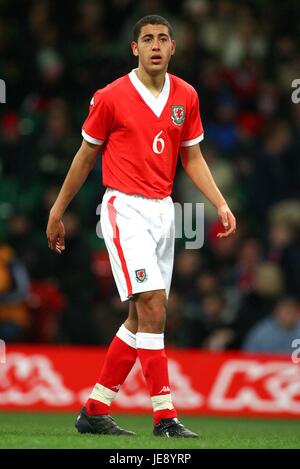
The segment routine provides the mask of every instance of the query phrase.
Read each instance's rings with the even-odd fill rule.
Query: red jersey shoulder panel
[[[91,100],[89,108],[89,114],[82,127],[82,134],[85,139],[91,143],[102,145],[113,128],[115,120],[115,113],[114,104],[116,100],[116,95],[123,87],[126,80],[126,76],[123,76],[102,88],[96,90]]]

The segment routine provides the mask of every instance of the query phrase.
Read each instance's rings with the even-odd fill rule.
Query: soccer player
[[[167,302],[172,276],[174,244],[174,206],[170,197],[179,151],[184,169],[195,185],[215,207],[224,227],[224,232],[218,234],[219,238],[231,235],[236,229],[235,219],[226,202],[216,185],[200,150],[199,143],[203,138],[203,130],[200,117],[198,96],[193,87],[180,78],[167,73],[168,64],[176,48],[171,25],[163,18],[154,14],[143,18],[135,24],[131,46],[134,56],[138,57],[138,67],[105,87],[96,91],[90,103],[89,113],[82,127],[83,142],[74,159],[58,196],[50,212],[47,230],[49,248],[60,254],[65,250],[65,232],[62,217],[68,205],[82,185],[95,162],[99,147],[103,145],[103,184],[107,188],[102,201],[101,226],[116,284],[122,301],[129,301],[128,317],[110,344],[102,370],[90,396],[77,419],[76,423],[77,431],[103,434],[130,435],[135,433],[120,428],[109,414],[110,405],[138,357],[140,361],[153,406],[154,426],[153,435],[168,437],[198,437],[179,421],[172,401],[164,343],[164,332]]]

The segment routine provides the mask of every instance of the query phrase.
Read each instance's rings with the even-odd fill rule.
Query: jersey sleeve
[[[83,124],[82,129],[82,136],[87,142],[99,145],[103,144],[107,137],[112,127],[113,119],[112,111],[111,111],[106,103],[102,92],[99,89],[94,95],[91,100],[89,109],[89,113],[86,119]]]
[[[200,115],[199,106],[199,101],[197,92],[193,89],[190,108],[185,122],[185,127],[183,131],[181,142],[181,146],[185,147],[186,146],[191,146],[196,144],[200,142],[204,137],[204,133]]]

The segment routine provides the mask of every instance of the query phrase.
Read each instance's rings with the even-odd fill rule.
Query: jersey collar
[[[159,96],[155,98],[152,94],[147,88],[139,79],[135,71],[138,69],[133,69],[129,74],[130,81],[145,102],[150,108],[158,118],[160,117],[168,100],[170,92],[170,79],[168,73],[165,74],[165,80],[163,88]]]

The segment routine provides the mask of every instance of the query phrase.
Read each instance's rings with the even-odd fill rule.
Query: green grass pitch
[[[119,424],[138,433],[137,437],[117,437],[94,435],[82,435],[77,432],[74,426],[76,415],[60,413],[41,413],[1,412],[0,417],[0,448],[44,448],[54,448],[99,449],[103,448],[112,449],[143,449],[150,448],[154,449],[227,448],[277,448],[300,448],[300,420],[274,420],[210,417],[195,417],[181,416],[182,422],[192,430],[199,432],[199,439],[172,439],[153,437],[152,432],[152,421],[151,416],[140,416],[126,415],[114,416]]]

